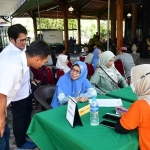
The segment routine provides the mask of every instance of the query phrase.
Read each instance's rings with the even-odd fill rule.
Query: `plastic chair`
[[[56,69],[57,79],[58,81],[59,79],[63,74],[64,76],[64,71],[60,69]]]
[[[72,66],[72,62],[70,60],[67,65],[70,69]]]
[[[79,57],[80,61],[84,62],[85,58],[84,56],[81,56]]]
[[[46,70],[46,74],[47,82],[50,84],[55,84],[55,82],[52,70],[50,68],[46,68],[45,72]]]
[[[52,109],[52,107],[50,106],[54,93],[56,88],[55,85],[44,85],[35,90],[34,95],[34,97],[40,104],[44,109],[45,110]]]
[[[126,78],[126,76],[124,68],[123,61],[122,60],[118,60],[114,62],[114,64],[116,68],[120,73],[120,74]]]
[[[88,71],[88,76],[92,76],[94,73],[94,68],[93,64],[86,63]]]

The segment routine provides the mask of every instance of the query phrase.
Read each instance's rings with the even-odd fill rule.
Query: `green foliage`
[[[77,20],[75,19],[68,19],[68,29],[77,29]]]
[[[53,29],[64,30],[64,23],[63,19],[52,19],[44,18],[38,19],[37,17],[37,28],[40,29],[38,28],[45,29]],[[97,27],[96,20],[81,20],[81,37],[85,37],[89,39],[92,38],[93,38],[93,36],[97,31]],[[100,38],[102,39],[107,38],[107,21],[100,21]],[[77,24],[77,20],[75,19],[68,19],[68,28],[69,30],[74,29],[74,30],[72,33],[71,31],[69,36],[73,36],[75,34],[76,36]],[[40,26],[41,23],[41,28]],[[110,32],[110,29],[109,30]],[[91,41],[90,42],[91,44]]]
[[[54,19],[40,18],[42,19],[37,19],[37,28],[40,29],[40,23],[41,25],[41,29],[55,29],[64,30],[64,23],[63,19]],[[68,29],[77,29],[77,21],[74,19],[69,19],[68,22]]]
[[[41,19],[37,19],[37,28],[40,29],[40,25],[41,25],[41,29],[56,29],[63,30],[64,28],[64,26],[63,19],[53,19],[39,18]]]

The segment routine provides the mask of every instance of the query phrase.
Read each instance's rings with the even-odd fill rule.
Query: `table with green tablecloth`
[[[135,102],[133,101],[137,100],[137,95],[134,93],[133,92],[130,86],[126,87],[121,89],[115,90],[106,94],[108,96],[116,98],[120,98],[125,101],[131,102]]]
[[[114,131],[114,129],[102,126],[103,125],[95,126],[91,126],[90,123],[90,114],[88,113],[82,116],[81,118],[83,126],[75,126],[73,129],[66,119],[66,114],[67,106],[61,106],[61,107],[42,112],[35,115],[34,116],[28,129],[27,133],[32,140],[36,143],[41,150],[132,150],[137,150],[138,148],[138,135],[136,130],[129,132],[131,133],[125,134],[119,134]],[[111,107],[99,107],[100,122],[103,120],[102,117],[105,113],[109,112],[110,113],[115,113],[115,109]],[[123,105],[128,108],[131,104],[131,103],[124,101],[123,100]],[[88,105],[87,101],[86,103],[78,103],[78,107],[80,108],[86,105]],[[110,99],[110,97],[102,95],[97,98]]]

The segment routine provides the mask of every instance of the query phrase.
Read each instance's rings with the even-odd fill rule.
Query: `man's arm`
[[[6,97],[7,96],[0,93],[0,137],[2,137],[5,129],[5,125],[6,121],[5,123],[6,112],[5,114],[7,100]]]

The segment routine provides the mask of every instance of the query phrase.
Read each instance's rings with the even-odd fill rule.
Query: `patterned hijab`
[[[110,51],[106,51],[102,53],[99,58],[99,67],[102,67],[97,69],[97,70],[101,76],[102,76],[111,82],[113,81],[105,74],[107,73],[117,84],[118,82],[118,77],[121,76],[117,69],[114,67],[114,64],[110,67],[108,69],[107,64],[113,57],[114,59],[115,55]],[[103,71],[104,69],[105,71],[105,72]]]
[[[147,73],[150,73],[150,65],[148,64],[142,64],[144,65],[139,65],[132,68],[131,71],[131,82],[132,84],[135,89],[135,93],[137,94],[139,100],[140,99],[147,101],[150,106],[150,74]]]

